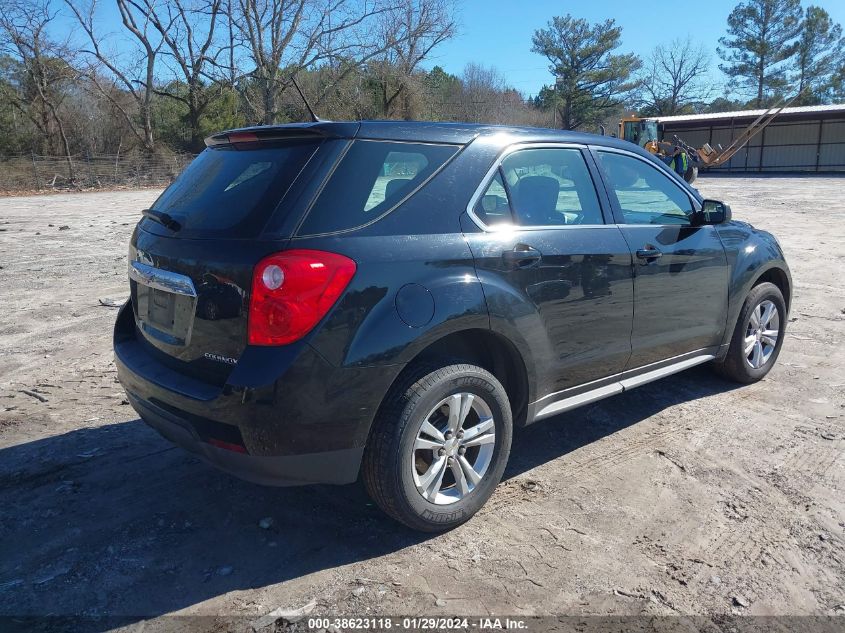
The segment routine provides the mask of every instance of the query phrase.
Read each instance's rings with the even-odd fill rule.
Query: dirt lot
[[[157,195],[152,191],[0,198],[0,614],[79,614],[137,619],[175,613],[237,615],[249,622],[279,607],[298,607],[316,599],[316,614],[845,614],[845,206],[842,201],[845,178],[702,178],[697,185],[705,195],[730,201],[736,217],[770,228],[784,245],[795,279],[795,299],[780,363],[763,383],[736,389],[702,367],[516,432],[507,478],[478,517],[451,533],[430,538],[412,533],[384,519],[359,486],[268,489],[237,481],[171,446],[138,420],[115,381],[110,340],[115,304],[127,296],[126,248],[137,213]]]

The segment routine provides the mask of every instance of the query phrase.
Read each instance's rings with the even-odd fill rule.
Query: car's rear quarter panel
[[[484,295],[476,274],[471,253],[460,233],[417,236],[364,236],[350,235],[343,238],[321,238],[294,241],[304,248],[321,248],[346,255],[359,263],[356,275],[342,298],[310,341],[316,350],[337,367],[404,365],[429,344],[441,337],[461,329],[488,328],[489,322]],[[430,297],[430,318],[426,321],[428,306],[425,299],[409,309],[422,313],[402,316],[397,308],[397,298],[403,288],[413,283],[427,290]]]
[[[319,237],[294,237],[291,248],[315,248],[343,254],[356,261],[358,269],[347,291],[311,339],[311,344],[333,364],[339,367],[405,365],[430,344],[444,336],[464,329],[489,328],[488,312],[483,291],[477,277],[472,253],[462,233],[459,216],[493,159],[495,151],[488,146],[472,143],[461,151],[429,182],[407,201],[376,222],[345,233]],[[401,318],[397,306],[397,295],[407,284],[418,284],[430,293],[434,308],[430,321],[413,327]]]

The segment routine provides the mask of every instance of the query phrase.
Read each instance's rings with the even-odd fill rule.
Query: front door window
[[[672,224],[689,225],[693,208],[690,198],[681,186],[657,168],[642,160],[622,154],[607,152],[598,152],[599,159],[609,182],[609,192],[616,196],[624,224]]]

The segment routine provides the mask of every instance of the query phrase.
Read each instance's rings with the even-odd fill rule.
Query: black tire
[[[389,516],[413,529],[426,532],[438,532],[451,529],[468,520],[483,506],[500,481],[509,456],[512,434],[512,419],[510,405],[504,388],[494,376],[482,368],[467,364],[452,364],[443,367],[422,366],[408,372],[387,395],[376,418],[363,458],[362,475],[366,489],[377,505]],[[453,395],[462,393],[473,395],[468,400],[479,406],[485,405],[492,415],[495,440],[486,471],[476,485],[461,498],[446,505],[437,504],[424,497],[413,481],[421,453],[425,456],[425,449],[413,450],[423,422],[443,409],[437,404]],[[444,490],[448,494],[457,494],[458,481],[449,467],[444,467],[444,485],[452,478],[454,488]],[[480,424],[481,417],[472,409],[466,419],[469,425],[471,416],[476,416],[476,424]],[[432,450],[430,468],[437,458]],[[472,460],[472,452],[466,452],[466,458]]]
[[[723,376],[734,381],[746,384],[756,382],[765,377],[774,365],[780,352],[784,339],[787,320],[787,312],[783,296],[779,288],[771,283],[765,282],[754,287],[748,295],[740,313],[733,333],[729,349],[725,358],[721,363],[713,364],[716,371]],[[766,302],[771,302],[777,310],[778,322],[778,336],[771,354],[766,361],[757,368],[753,367],[745,351],[746,336],[750,334],[750,323],[755,309]]]

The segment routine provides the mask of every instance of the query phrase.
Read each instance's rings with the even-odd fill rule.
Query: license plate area
[[[189,277],[160,269],[138,262],[131,262],[129,273],[130,279],[135,282],[134,294],[137,324],[144,333],[170,345],[186,347],[189,343],[197,303],[197,299],[193,284]]]
[[[148,315],[150,323],[161,329],[172,329],[175,324],[175,309],[177,301],[175,295],[153,288],[149,288],[148,307],[149,305]]]

